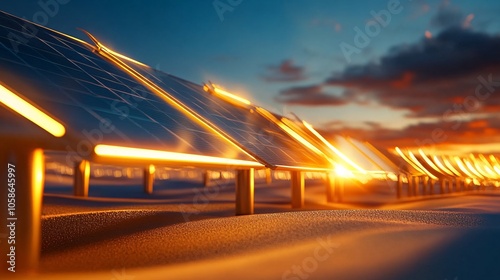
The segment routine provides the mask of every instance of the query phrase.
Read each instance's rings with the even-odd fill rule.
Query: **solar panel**
[[[365,170],[370,171],[380,170],[380,168],[377,164],[372,161],[357,148],[350,142],[345,138],[341,136],[337,135],[334,138],[334,145],[353,161],[355,162]]]
[[[237,143],[250,154],[261,160],[271,167],[327,168],[331,165],[325,158],[314,153],[287,134],[277,123],[265,118],[254,106],[236,106],[214,94],[210,94],[204,90],[203,86],[182,79],[144,65],[123,61],[140,74],[161,87],[168,95],[217,127],[226,135]]]
[[[396,166],[388,159],[382,154],[374,147],[368,143],[364,143],[358,140],[349,137],[348,141],[367,157],[378,167],[378,171],[390,172],[395,173],[399,172]]]
[[[159,96],[142,85],[129,75],[93,51],[93,47],[85,43],[0,11],[0,83],[6,87],[12,89],[24,99],[64,124],[67,130],[64,140],[75,145],[81,144],[84,139],[95,145],[101,143],[112,145],[128,146],[218,157],[252,160],[247,154],[206,127],[194,121],[178,109],[169,105]],[[1,135],[7,135],[12,127],[6,123],[13,119],[3,112],[0,116],[2,123],[0,127]]]

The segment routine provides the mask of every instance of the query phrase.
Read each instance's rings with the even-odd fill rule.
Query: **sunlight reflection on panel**
[[[411,151],[409,151],[409,157],[423,172],[428,176],[433,179],[439,179],[431,173],[422,165]]]
[[[465,166],[461,159],[457,156],[454,157],[454,158],[458,166],[462,172],[463,172],[470,178],[474,178],[475,176],[470,173]]]
[[[304,126],[309,130],[319,139],[338,156],[345,161],[350,165],[360,172],[364,174],[366,174],[366,170],[365,170],[359,166],[329,142],[320,134],[313,128],[313,126],[304,121],[303,122]]]
[[[0,102],[4,104],[19,114],[42,128],[51,134],[56,137],[60,137],[64,136],[66,131],[64,126],[40,110],[11,91],[0,84]]]
[[[177,153],[164,151],[126,147],[99,144],[95,148],[95,153],[99,156],[108,157],[125,158],[144,159],[179,162],[194,163],[200,163],[224,165],[229,165],[251,167],[263,167],[260,163],[249,161],[214,157],[190,154]]]
[[[451,176],[455,175],[451,172],[451,171],[446,168],[436,155],[433,158],[436,164],[447,174]]]
[[[436,171],[443,174],[442,170],[439,169],[427,156],[423,151],[422,149],[418,149],[419,153],[427,164]]]
[[[445,157],[447,156],[442,156],[442,158],[444,162],[444,163],[448,168],[451,171],[457,176],[462,176],[462,174],[451,164],[450,160],[447,160],[449,159]],[[451,157],[450,158],[451,160]]]
[[[213,92],[219,96],[232,103],[236,102],[238,106],[240,102],[241,103],[245,105],[251,105],[250,101],[237,95],[231,93],[223,89],[219,86],[212,83],[209,83],[211,87],[204,85],[203,89],[208,92]]]
[[[475,176],[476,177],[483,179],[484,177],[474,168],[469,160],[465,159],[463,159],[463,161],[467,167]]]

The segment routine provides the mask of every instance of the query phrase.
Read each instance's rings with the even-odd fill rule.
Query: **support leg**
[[[268,185],[272,183],[272,172],[270,168],[266,168],[265,171],[266,180],[266,184]]]
[[[252,168],[247,170],[238,170],[236,177],[236,215],[250,215],[254,213],[254,169]]]
[[[202,175],[203,177],[203,186],[205,187],[209,187],[210,183],[210,176],[211,174],[209,170],[205,170]]]
[[[407,177],[408,184],[407,182],[408,186],[408,196],[410,197],[414,195],[413,192],[413,176],[409,175]]]
[[[304,196],[305,188],[304,175],[302,172],[298,171],[291,171],[291,200],[292,208],[302,208],[304,205]]]
[[[8,248],[4,248],[7,239],[0,241],[2,249],[2,268],[5,273],[11,273],[6,270],[11,266],[8,262],[11,258],[8,254],[12,254],[10,246],[15,246],[15,273],[35,273],[38,267],[41,249],[41,214],[43,195],[45,169],[44,168],[44,157],[42,149],[32,149],[15,150],[12,157],[1,156],[1,175],[3,182],[2,190],[0,193],[1,199],[7,203],[0,203],[2,207],[1,211],[3,220],[7,224],[1,232],[6,232],[9,237],[15,235],[15,244],[10,244]],[[15,193],[15,203],[11,205],[7,204],[8,193]],[[16,179],[9,185],[7,179]],[[12,209],[7,209],[12,205]],[[11,166],[11,170],[7,169]]]
[[[155,166],[153,165],[148,165],[144,170],[143,177],[144,183],[143,181],[144,192],[148,194],[152,194],[153,193],[153,189],[155,173]]]
[[[446,182],[446,179],[442,179],[444,178],[440,179],[440,194],[444,194],[444,190]]]
[[[419,194],[420,185],[420,181],[418,176],[415,176],[414,179],[414,186],[413,184],[414,189],[413,194],[416,196],[420,195]]]
[[[80,197],[88,197],[89,186],[90,172],[90,164],[88,160],[80,160],[82,161],[76,163],[75,165],[74,172],[74,195]]]

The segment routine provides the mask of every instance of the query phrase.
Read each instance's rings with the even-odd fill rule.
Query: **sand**
[[[44,199],[43,218],[43,246],[40,273],[34,278],[41,279],[305,279],[498,279],[500,275],[499,261],[500,257],[500,191],[475,192],[405,199],[396,202],[391,185],[383,183],[370,187],[354,183],[348,184],[344,203],[327,204],[321,180],[306,182],[306,206],[299,211],[290,208],[289,181],[277,181],[269,186],[260,181],[256,186],[256,215],[234,216],[234,187],[230,181],[218,182],[208,189],[203,189],[199,182],[159,181],[152,196],[144,195],[138,181],[102,179],[93,181],[89,199],[73,198],[65,178],[56,180],[49,178]]]

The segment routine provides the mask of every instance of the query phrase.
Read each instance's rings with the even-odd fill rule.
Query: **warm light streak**
[[[335,173],[339,176],[345,178],[352,178],[354,177],[353,173],[342,165],[340,164],[336,164],[335,167]]]
[[[213,84],[212,83],[213,91],[216,93],[225,97],[227,97],[233,100],[237,101],[246,105],[251,105],[251,103],[250,101],[246,99],[236,95],[228,92],[220,88]]]
[[[449,169],[451,171],[457,176],[461,177],[463,175],[457,170],[456,169],[447,158],[443,156],[442,158],[443,158],[444,163]]]
[[[496,158],[495,156],[491,155],[489,157],[491,161],[495,163],[496,165],[500,165],[500,164]]]
[[[148,67],[148,66],[144,64],[126,56],[112,50],[106,47],[90,33],[87,31],[83,29],[79,29],[83,32],[93,41],[98,51],[105,51],[111,54],[119,57],[126,60],[142,66]]]
[[[500,175],[500,167],[496,166],[493,167],[496,172]]]
[[[107,157],[131,159],[152,160],[156,160],[168,162],[196,163],[203,164],[228,165],[251,167],[263,167],[260,163],[251,161],[232,159],[227,159],[223,158],[199,155],[179,153],[155,150],[135,148],[100,144],[95,147],[94,151],[98,156]]]
[[[483,166],[483,167],[489,175],[490,176],[486,176],[492,179],[497,179],[498,177],[498,176],[491,168],[486,165]]]
[[[324,172],[331,171],[333,166],[333,164],[331,161],[332,165],[331,167],[326,167],[322,168],[314,167],[294,166],[282,165],[277,165],[277,169],[284,170],[297,171],[301,171],[320,172]]]
[[[0,84],[0,102],[4,104],[22,116],[26,118],[51,134],[56,137],[63,137],[66,131],[64,126],[46,114],[23,99],[11,91]]]
[[[403,153],[399,147],[396,147],[395,150],[403,159],[404,160],[408,163],[416,170],[424,174],[426,173],[422,170],[416,165]]]
[[[500,165],[498,161],[495,156],[491,155],[489,157],[492,163],[493,163],[492,166],[494,170],[498,173],[499,176],[500,174]]]
[[[438,172],[443,174],[443,172],[431,161],[423,151],[422,149],[419,149],[419,153],[429,166]]]
[[[422,165],[411,151],[409,151],[409,156],[414,162],[414,163],[418,165],[421,170],[423,170],[426,175],[433,179],[438,179],[438,177],[437,177],[431,173]]]
[[[482,179],[484,178],[472,165],[469,160],[465,159],[463,160],[465,164],[472,173],[478,177]]]
[[[119,53],[114,51],[107,48],[106,49],[107,51],[114,55],[131,62],[142,66],[149,67],[149,66],[131,58]]]
[[[492,171],[493,167],[492,163],[487,160],[487,159],[483,154],[479,154],[479,157],[482,162],[483,162],[483,166],[486,171],[490,174],[492,178],[498,178],[498,174],[496,174],[493,170]]]
[[[311,150],[318,154],[323,155],[325,155],[320,150],[304,138],[297,133],[292,129],[290,128],[284,123],[280,121],[280,122],[277,123],[279,127],[283,129],[284,131],[295,139],[302,144]]]
[[[278,123],[280,122],[276,117],[265,109],[261,107],[256,107],[255,110],[264,117],[270,121],[277,124]]]
[[[278,119],[272,114],[265,109],[260,107],[256,107],[255,110],[264,117],[270,121],[276,124],[289,135],[308,148],[316,153],[326,157],[326,155],[315,146],[301,136],[290,128],[284,123]]]
[[[490,176],[487,172],[483,171],[483,167],[487,167],[485,165],[480,163],[475,157],[473,154],[470,154],[470,157],[473,163],[476,170],[484,177],[489,178]]]
[[[470,173],[464,165],[462,161],[459,157],[455,156],[457,157],[454,157],[455,160],[458,166],[468,177],[472,178],[476,177]]]
[[[100,44],[90,33],[89,37],[93,38],[99,46],[98,51],[99,53],[113,62],[117,66],[128,73],[138,81],[160,97],[169,104],[184,113],[189,118],[213,132],[221,138],[229,143],[250,157],[255,158],[235,143],[237,142],[224,133],[215,125],[192,110],[167,92],[151,81],[117,58],[116,58],[114,53]]]
[[[451,171],[446,168],[436,155],[435,154],[433,158],[437,165],[447,174],[451,176],[455,176],[454,175]]]
[[[313,128],[313,126],[304,121],[303,122],[304,126],[310,131],[319,139],[330,149],[338,156],[360,172],[366,175],[366,171],[350,159],[344,154],[330,143],[319,133]]]

